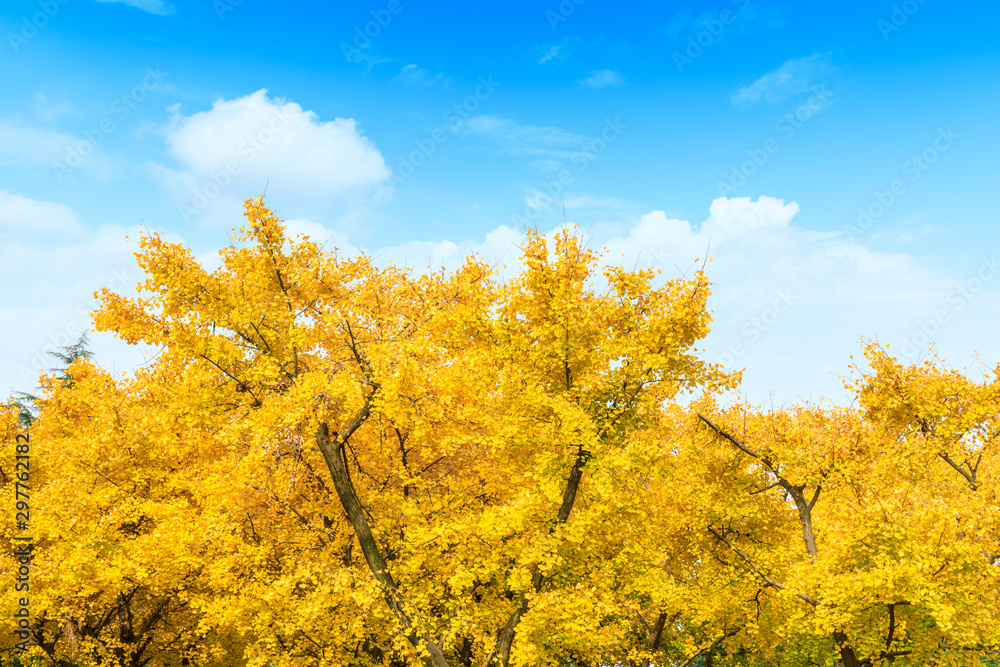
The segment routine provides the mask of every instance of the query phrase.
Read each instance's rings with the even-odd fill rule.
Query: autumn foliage
[[[30,429],[33,538],[31,655],[56,665],[275,665],[590,665],[977,665],[1000,648],[1000,368],[979,382],[934,363],[905,366],[872,341],[850,382],[858,400],[851,408],[807,405],[765,409],[719,403],[720,392],[738,388],[739,377],[699,358],[695,344],[709,332],[708,283],[702,273],[663,282],[653,271],[608,267],[569,230],[549,238],[529,230],[518,276],[508,280],[474,257],[453,273],[381,268],[368,256],[342,258],[305,238],[293,239],[259,198],[246,203],[247,224],[210,273],[185,248],[153,235],[141,238],[138,259],[147,276],[138,299],[102,290],[95,327],[158,350],[150,364],[123,376],[85,360],[72,365],[69,382],[43,377],[39,417]],[[3,503],[11,508],[17,411],[9,406],[1,413]],[[15,622],[4,612],[1,645],[13,654]],[[17,567],[10,548],[0,562],[7,582]],[[2,591],[4,610],[15,608],[17,595],[9,585]],[[5,520],[2,538],[10,546],[17,528]]]

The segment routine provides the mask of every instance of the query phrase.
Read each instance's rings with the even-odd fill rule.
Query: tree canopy
[[[508,280],[475,256],[456,271],[416,272],[322,249],[307,237],[292,238],[260,198],[246,202],[247,223],[210,273],[188,249],[154,234],[142,236],[136,256],[147,277],[137,298],[101,290],[95,327],[158,350],[151,364],[119,376],[77,353],[66,371],[42,377],[37,418],[26,425],[13,401],[0,414],[5,437],[0,482],[7,507],[15,504],[17,433],[31,438],[31,651],[46,664],[275,666],[378,665],[644,665],[976,665],[1000,649],[1000,517],[998,473],[1000,369],[977,381],[933,361],[906,366],[872,340],[848,384],[858,398],[852,407],[720,405],[720,392],[739,388],[739,376],[701,358],[696,345],[710,330],[709,283],[703,273],[664,281],[654,271],[608,266],[569,229],[548,237],[529,229],[518,275]],[[3,649],[15,655],[17,619],[3,615]],[[19,563],[10,547],[0,563],[10,581]],[[15,545],[16,525],[3,523],[5,543]],[[3,591],[5,610],[25,594]]]

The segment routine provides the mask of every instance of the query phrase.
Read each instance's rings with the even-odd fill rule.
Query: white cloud
[[[152,14],[165,16],[174,13],[174,6],[161,0],[97,0],[98,2],[109,3],[120,3],[143,10]]]
[[[456,242],[449,241],[427,242],[416,241],[373,251],[372,255],[378,264],[385,265],[390,262],[398,266],[405,266],[416,270],[425,269],[437,270],[442,267],[451,270],[459,268],[464,262],[467,256],[474,254],[485,261],[497,265],[503,275],[510,276],[519,264],[520,248],[524,241],[522,232],[506,225],[502,225],[487,234],[481,242],[467,240]],[[507,265],[507,270],[502,269],[503,264]]]
[[[624,80],[620,73],[614,71],[609,69],[602,69],[591,72],[589,76],[579,82],[582,86],[592,88],[598,90],[607,87],[622,85]]]
[[[239,223],[243,199],[262,194],[266,186],[268,194],[296,204],[292,215],[328,214],[332,210],[340,212],[363,205],[367,199],[380,193],[390,173],[380,153],[371,140],[363,135],[354,119],[348,118],[321,121],[316,113],[281,98],[269,98],[263,89],[249,95],[231,100],[218,99],[209,110],[186,116],[174,107],[174,116],[165,130],[165,138],[169,152],[177,161],[177,168],[156,164],[146,165],[149,171],[177,201],[183,217],[190,221]]]
[[[7,239],[40,236],[60,238],[79,236],[82,230],[76,213],[69,207],[62,204],[47,202],[39,202],[0,188],[0,230]]]
[[[846,240],[842,234],[810,232],[792,224],[800,206],[771,197],[719,199],[711,203],[708,217],[697,224],[656,211],[640,216],[625,234],[581,228],[591,247],[606,248],[605,262],[661,269],[661,280],[693,272],[710,258],[704,269],[713,283],[709,306],[715,317],[710,335],[698,345],[704,358],[735,368],[745,368],[743,396],[757,404],[773,396],[774,404],[823,397],[843,403],[849,398],[837,376],[849,374],[850,355],[859,356],[859,339],[876,335],[894,351],[903,352],[920,327],[946,300],[955,283],[975,274],[979,267],[970,267],[968,276],[951,276],[926,266],[908,254],[873,251]],[[379,261],[402,263],[414,268],[456,268],[471,250],[491,262],[503,259],[502,276],[511,276],[518,270],[522,232],[502,225],[480,242],[414,242],[374,252]],[[1000,309],[1000,296],[995,285],[978,292],[960,312],[953,306],[953,324],[938,331],[939,349],[956,364],[965,364],[976,347],[987,359],[1000,360],[1000,341],[981,336]]]
[[[365,63],[365,68],[363,74],[369,74],[375,65],[388,62],[392,62],[393,58],[386,57],[378,54],[371,50],[370,43],[367,47],[361,48],[350,48],[349,51],[345,51],[344,54],[348,61],[352,63],[358,64]]]
[[[20,167],[30,164],[44,165],[50,167],[57,162],[65,165],[72,155],[79,159],[70,161],[75,165],[91,174],[101,178],[107,177],[111,170],[111,163],[98,147],[81,136],[74,136],[50,130],[44,130],[31,127],[25,127],[13,121],[0,119],[0,166],[11,167]],[[54,169],[52,174],[57,175]]]
[[[543,64],[549,61],[560,57],[560,45],[549,45],[544,51],[542,57],[538,60],[538,64]]]
[[[318,223],[305,219],[290,219],[284,221],[286,229],[286,234],[293,237],[301,235],[327,249],[337,248],[341,255],[353,253],[352,247],[347,236]]]
[[[1000,360],[1000,339],[988,336],[1000,311],[1000,264],[994,255],[970,264],[962,274],[949,274],[907,254],[875,251],[847,240],[842,233],[816,233],[794,225],[799,205],[771,197],[745,198],[715,199],[700,223],[655,210],[633,218],[626,212],[618,219],[629,225],[624,233],[609,227],[579,229],[591,248],[605,248],[604,262],[661,269],[660,280],[693,273],[709,257],[705,270],[713,285],[709,305],[715,319],[709,336],[697,346],[703,358],[746,370],[743,396],[757,404],[773,393],[774,404],[822,396],[844,403],[849,397],[836,376],[849,373],[850,355],[859,356],[859,338],[875,335],[910,361],[926,343],[930,329],[943,357],[954,366],[966,366],[975,348],[989,364]],[[0,385],[29,390],[32,385],[22,380],[47,362],[41,353],[59,341],[70,342],[90,322],[85,312],[94,304],[90,294],[98,285],[112,283],[128,292],[139,278],[124,227],[109,227],[68,238],[79,222],[66,206],[0,191],[0,224],[7,235],[0,247],[0,280],[9,285],[27,285],[0,304],[0,318],[11,324],[0,332],[0,344],[9,352],[0,363]],[[417,270],[459,267],[470,252],[499,267],[502,278],[514,275],[519,268],[523,231],[502,225],[480,239],[421,241],[368,250],[380,266],[390,262]],[[289,233],[304,233],[347,256],[360,251],[347,237],[311,219],[297,218],[286,221]],[[142,358],[134,349],[124,351],[98,336],[99,362],[115,361],[120,371],[135,366]],[[30,235],[24,224],[11,226],[10,221],[25,220],[61,239],[55,244]],[[572,204],[612,206],[612,202],[582,195]],[[218,265],[215,252],[197,256],[211,269]],[[946,322],[935,325],[932,320],[943,311]]]
[[[444,75],[440,73],[432,76],[429,71],[414,64],[408,64],[403,67],[398,75],[393,79],[407,85],[430,87],[439,82],[443,81],[447,84],[444,80]]]
[[[743,107],[749,107],[763,100],[769,103],[775,103],[796,95],[808,92],[812,86],[833,72],[835,68],[829,63],[829,53],[818,53],[804,58],[788,60],[776,69],[762,76],[750,84],[737,91],[731,98],[732,104]]]
[[[8,325],[0,328],[0,344],[6,352],[0,359],[0,393],[5,395],[11,390],[30,391],[35,388],[40,370],[53,367],[56,361],[46,354],[73,343],[91,327],[90,313],[96,306],[94,291],[105,285],[122,294],[131,295],[141,276],[133,254],[136,249],[134,238],[141,229],[109,225],[92,232],[84,228],[72,208],[58,203],[38,201],[0,189],[0,282],[15,288],[6,290],[0,306],[0,320]],[[91,337],[101,363],[123,370],[133,368],[143,361],[144,348],[126,345],[105,334],[98,334]],[[182,240],[170,234],[169,241]]]

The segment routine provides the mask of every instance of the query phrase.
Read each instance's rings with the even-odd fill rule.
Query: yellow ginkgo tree
[[[609,665],[686,667],[717,664],[972,664],[998,647],[997,379],[977,383],[936,366],[903,366],[873,345],[867,351],[871,370],[856,380],[859,408],[799,406],[775,411],[717,404],[717,392],[738,387],[738,377],[700,359],[695,344],[709,332],[709,285],[703,274],[664,281],[651,271],[609,266],[571,231],[525,234],[519,273],[507,280],[474,256],[457,270],[415,273],[362,256],[344,257],[305,238],[292,238],[260,198],[246,202],[247,223],[210,272],[188,250],[155,234],[142,236],[136,256],[146,275],[137,298],[102,290],[95,327],[157,351],[150,363],[129,375],[114,375],[83,359],[72,366],[72,384],[46,378],[31,431],[36,539],[31,628],[34,654],[57,665],[386,666]],[[17,410],[4,411],[5,457],[13,452]],[[12,486],[4,463],[1,491],[10,499]],[[4,571],[17,563],[5,552]]]
[[[1000,646],[1000,469],[1000,367],[979,383],[930,361],[905,366],[872,341],[864,350],[869,367],[849,383],[860,403],[859,409],[805,407],[760,411],[738,405],[723,411],[708,405],[694,417],[698,456],[711,483],[696,519],[715,540],[713,556],[744,573],[746,591],[754,597],[758,608],[740,645],[784,664],[831,663],[837,660],[846,667],[895,663],[977,665]]]
[[[592,568],[595,552],[612,558],[630,547],[613,527],[615,505],[637,512],[639,502],[621,503],[621,480],[633,473],[664,408],[681,390],[732,385],[732,379],[693,355],[692,345],[708,332],[707,284],[701,274],[653,288],[654,272],[609,268],[596,275],[598,256],[567,231],[550,240],[529,232],[520,276],[503,284],[484,263],[470,260],[458,271],[423,274],[374,266],[369,257],[340,258],[309,241],[286,239],[280,221],[258,200],[247,203],[248,222],[239,243],[223,251],[222,268],[210,274],[185,249],[154,236],[142,238],[139,260],[148,277],[139,300],[104,292],[96,326],[162,349],[155,367],[170,384],[168,414],[186,413],[205,441],[189,445],[223,453],[204,460],[202,489],[191,489],[206,521],[240,526],[226,540],[208,546],[214,562],[227,562],[213,573],[219,593],[195,606],[211,626],[233,632],[254,628],[246,654],[254,661],[293,665],[306,656],[324,661],[407,659],[418,654],[427,665],[536,663],[632,655],[636,622],[627,591],[610,586]]]

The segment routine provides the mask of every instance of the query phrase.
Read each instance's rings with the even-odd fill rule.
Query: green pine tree
[[[60,362],[56,368],[46,369],[57,374],[56,378],[65,386],[72,386],[74,381],[69,369],[76,360],[83,359],[91,359],[93,356],[88,335],[84,331],[76,343],[62,347],[60,351],[46,353]],[[18,418],[21,429],[28,430],[38,416],[38,398],[35,394],[19,391],[14,391],[11,396],[11,401],[19,410]]]

